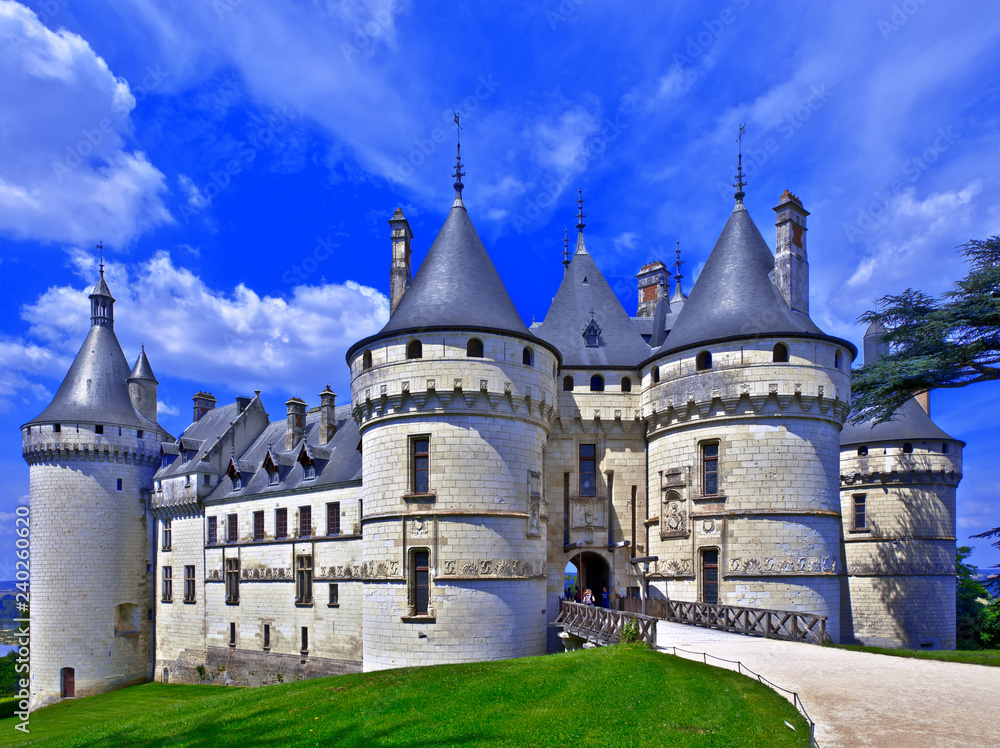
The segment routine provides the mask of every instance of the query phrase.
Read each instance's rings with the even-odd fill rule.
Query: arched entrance
[[[600,554],[590,551],[582,551],[582,570],[580,569],[581,555],[579,551],[568,558],[567,571],[571,565],[577,572],[577,592],[576,601],[581,602],[586,589],[591,589],[595,599],[595,605],[601,605],[601,593],[606,587],[609,592],[611,588],[610,569],[606,560]],[[610,605],[614,605],[615,601],[611,601]]]

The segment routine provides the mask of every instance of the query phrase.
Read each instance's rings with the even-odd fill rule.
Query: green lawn
[[[1000,650],[995,649],[987,650],[918,650],[877,647],[858,645],[846,645],[827,644],[831,646],[847,650],[900,657],[904,657],[994,666],[1000,666]]]
[[[806,722],[784,698],[742,675],[647,650],[641,644],[619,646],[499,662],[391,670],[297,682],[252,689],[149,684],[95,697],[60,703],[32,714],[29,737],[14,730],[15,719],[0,720],[0,740],[5,744],[85,747],[218,745],[239,748],[280,745],[394,746],[559,746],[581,748],[588,746],[765,746],[769,748],[809,745]]]

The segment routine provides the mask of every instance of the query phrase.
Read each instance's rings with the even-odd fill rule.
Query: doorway
[[[60,670],[61,694],[61,698],[71,698],[75,697],[75,670],[71,667],[65,667]]]
[[[606,560],[599,554],[586,550],[582,554],[582,570],[579,568],[580,564],[581,554],[577,553],[568,558],[566,569],[567,574],[576,573],[577,588],[576,601],[582,603],[584,591],[589,588],[592,592],[597,606],[602,605],[602,591],[606,589],[610,592],[611,587],[610,574],[610,569]],[[615,607],[617,602],[609,598],[609,607]]]

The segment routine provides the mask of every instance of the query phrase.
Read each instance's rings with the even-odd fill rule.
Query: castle
[[[690,295],[659,261],[638,272],[638,316],[626,312],[586,247],[581,199],[575,252],[564,252],[564,276],[543,322],[524,325],[466,211],[459,164],[454,203],[415,276],[411,278],[412,231],[400,209],[391,217],[390,319],[383,329],[348,349],[352,389],[345,405],[327,385],[314,407],[292,396],[281,419],[271,421],[260,392],[223,405],[205,391],[194,395],[193,422],[175,439],[157,423],[157,381],[144,349],[130,370],[114,332],[114,299],[102,276],[92,292],[92,330],[49,407],[22,428],[24,457],[31,468],[31,708],[144,681],[262,684],[303,677],[395,667],[543,654],[560,646],[555,626],[567,563],[577,565],[587,587],[638,591],[632,557],[657,556],[644,572],[651,596],[819,614],[833,640],[916,647],[955,647],[955,496],[964,445],[932,424],[926,404],[910,400],[892,422],[847,427],[853,346],[820,330],[809,317],[806,209],[787,190],[776,205],[776,249],[773,255],[745,208],[741,179],[732,211]],[[865,359],[885,353],[878,328],[865,335]]]

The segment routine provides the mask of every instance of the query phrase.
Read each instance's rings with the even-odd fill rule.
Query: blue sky
[[[313,402],[327,382],[344,398],[350,393],[344,350],[387,320],[390,215],[400,206],[411,223],[419,262],[451,206],[455,110],[462,111],[466,206],[525,322],[543,318],[560,279],[563,229],[573,225],[578,187],[584,190],[588,246],[630,313],[635,309],[635,271],[653,258],[670,262],[679,240],[688,290],[731,211],[738,123],[747,122],[743,151],[748,209],[773,249],[772,207],[787,188],[810,210],[811,317],[827,332],[861,344],[856,318],[880,296],[912,287],[939,294],[966,270],[955,246],[1000,232],[1000,15],[990,3],[903,2],[654,4],[633,7],[587,0],[530,3],[290,2],[227,0],[169,4],[144,0],[0,2],[0,265],[5,279],[0,340],[0,460],[9,487],[0,499],[0,577],[11,578],[14,506],[28,499],[28,470],[21,458],[19,428],[47,405],[84,338],[89,324],[87,294],[97,278],[96,243],[104,241],[109,284],[116,296],[116,332],[131,363],[144,343],[159,384],[161,424],[177,435],[189,421],[193,392],[206,388],[224,402],[260,387],[272,417],[292,393]],[[1000,525],[1000,480],[992,469],[1000,383],[934,394],[932,416],[947,432],[968,442],[958,506],[958,538]],[[1000,553],[978,540],[973,560],[983,566],[1000,563]]]

